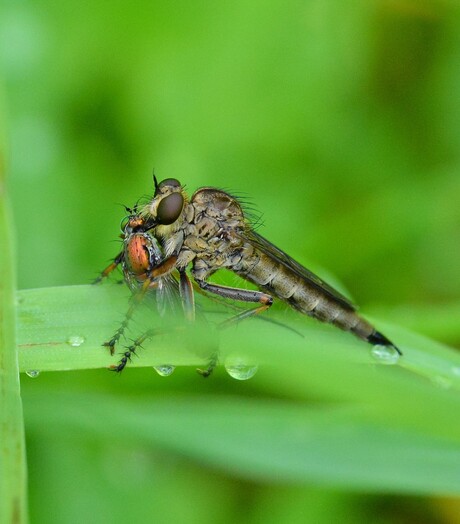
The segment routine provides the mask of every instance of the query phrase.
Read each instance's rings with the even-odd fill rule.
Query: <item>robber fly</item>
[[[237,316],[243,318],[260,313],[270,307],[275,296],[300,312],[324,322],[331,323],[344,330],[349,331],[369,343],[391,347],[401,354],[400,350],[385,336],[357,313],[356,308],[347,298],[253,230],[238,200],[227,192],[211,187],[200,188],[189,198],[180,182],[171,178],[160,182],[154,177],[155,190],[153,198],[141,209],[141,216],[144,222],[141,228],[159,240],[164,251],[164,260],[147,272],[143,286],[147,288],[159,278],[167,275],[173,270],[178,270],[184,289],[192,293],[193,289],[189,283],[186,268],[191,266],[191,275],[200,288],[206,292],[226,298],[259,305]],[[207,281],[212,274],[222,268],[230,270],[256,285],[257,291],[219,285]]]

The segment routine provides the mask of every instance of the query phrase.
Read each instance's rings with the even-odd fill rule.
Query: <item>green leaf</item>
[[[460,421],[456,415],[460,409],[460,356],[452,349],[397,327],[375,322],[404,352],[397,365],[383,365],[371,357],[371,346],[336,328],[318,323],[287,309],[279,309],[222,331],[214,328],[223,315],[205,300],[198,304],[209,309],[202,315],[207,318],[189,327],[172,316],[168,322],[149,306],[130,328],[130,336],[136,336],[148,327],[160,326],[162,334],[145,343],[124,373],[136,373],[130,367],[166,364],[188,366],[203,365],[213,352],[218,352],[222,364],[235,357],[260,365],[260,371],[251,382],[265,388],[267,396],[285,400],[247,401],[238,398],[181,398],[172,402],[146,397],[145,393],[130,403],[94,393],[91,397],[59,396],[58,400],[34,395],[28,402],[28,420],[34,430],[74,435],[78,431],[101,438],[136,439],[187,454],[197,460],[223,468],[245,477],[277,481],[314,482],[353,489],[415,493],[460,493]],[[117,328],[127,306],[129,294],[119,285],[51,288],[19,292],[19,349],[21,370],[52,370],[93,368],[115,364],[120,357],[110,355],[101,345]],[[81,343],[76,346],[70,342],[78,336]],[[312,398],[318,399],[316,407],[309,404]]]

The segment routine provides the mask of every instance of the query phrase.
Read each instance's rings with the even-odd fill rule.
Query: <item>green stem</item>
[[[23,419],[16,343],[15,292],[15,276],[10,214],[4,186],[0,179],[0,337],[0,415],[1,419],[0,480],[0,523],[24,523],[28,521],[26,496],[27,492],[26,483],[26,468],[25,445]]]

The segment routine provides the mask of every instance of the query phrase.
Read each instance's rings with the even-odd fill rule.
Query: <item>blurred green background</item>
[[[176,177],[191,190],[203,185],[223,187],[247,195],[263,215],[262,234],[314,270],[326,267],[352,294],[363,310],[458,346],[460,333],[457,323],[460,299],[460,22],[458,2],[418,0],[243,2],[55,2],[40,0],[32,2],[3,2],[0,11],[0,58],[6,114],[7,169],[15,222],[19,289],[88,283],[117,251],[116,239],[124,212],[120,204],[132,205],[139,197],[152,193],[152,168],[159,178]],[[41,404],[36,405],[27,430],[32,522],[236,522],[459,522],[460,505],[454,500],[343,492],[337,488],[254,480],[159,447],[91,439],[91,432],[56,436],[39,425]],[[104,371],[44,374],[34,381],[25,377],[22,386],[27,423],[28,401],[38,392],[55,397],[66,391],[77,397],[81,391],[126,399],[200,395],[282,397],[285,393],[262,377],[244,384],[233,382],[221,371],[208,381],[201,381],[190,369],[178,370],[168,381],[145,369],[127,371],[119,381]]]

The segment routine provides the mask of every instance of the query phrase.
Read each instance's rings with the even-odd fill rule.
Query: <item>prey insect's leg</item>
[[[197,280],[198,285],[204,290],[222,297],[245,302],[257,303],[262,304],[254,309],[243,311],[220,324],[218,328],[225,328],[239,321],[261,313],[269,308],[273,302],[273,298],[269,295],[262,292],[229,287],[210,283],[202,280]],[[197,370],[203,377],[208,377],[217,365],[218,361],[218,356],[216,352],[211,358],[207,369],[203,370],[199,369]]]
[[[120,252],[115,258],[112,263],[103,270],[100,274],[92,283],[93,284],[97,284],[99,283],[111,273],[122,261],[124,257],[124,252]]]

